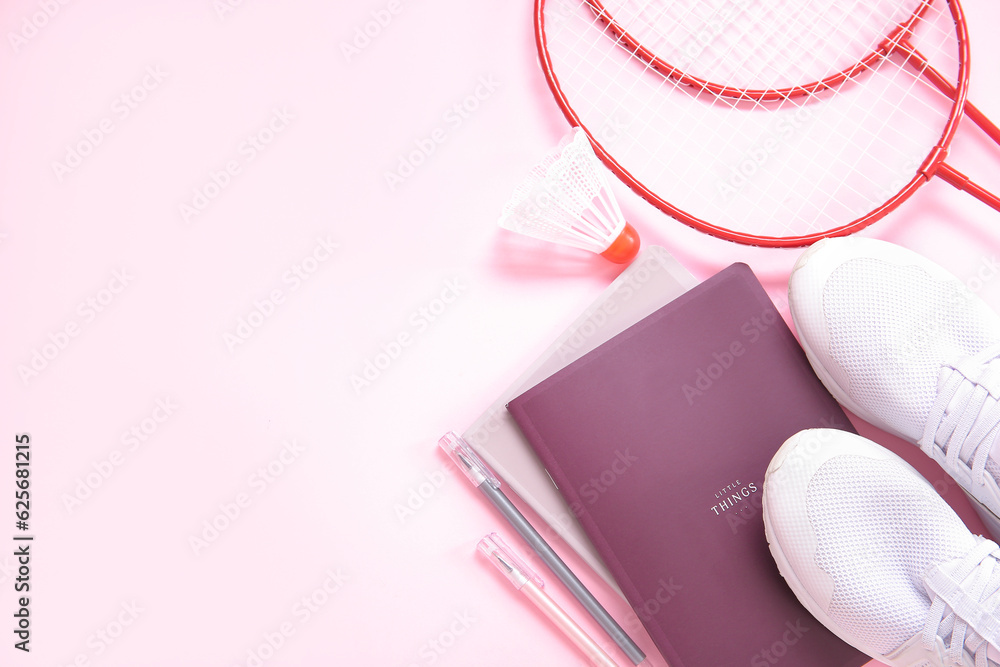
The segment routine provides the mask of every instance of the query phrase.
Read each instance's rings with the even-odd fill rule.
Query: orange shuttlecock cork
[[[508,201],[498,222],[501,227],[535,238],[593,252],[615,263],[628,263],[638,254],[640,243],[638,233],[632,225],[625,221],[609,185],[604,167],[596,156],[585,132],[577,127],[533,168]]]

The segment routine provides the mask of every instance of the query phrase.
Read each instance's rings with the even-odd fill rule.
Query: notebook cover
[[[657,310],[698,283],[663,247],[651,245],[642,247],[638,256],[587,309],[463,434],[464,438],[511,489],[606,581],[618,591],[617,585],[565,501],[553,484],[536,455],[505,407],[509,400]]]
[[[805,355],[748,266],[734,264],[511,401],[507,406],[671,667],[769,666],[779,659],[782,667],[857,667],[870,659],[835,637],[804,609],[779,575],[765,540],[760,500],[764,471],[782,441],[804,428],[823,426],[853,430],[844,413],[813,373]]]

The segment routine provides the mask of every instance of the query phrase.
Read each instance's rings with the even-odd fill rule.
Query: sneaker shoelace
[[[994,667],[996,663],[989,661],[987,656],[990,644],[1000,649],[1000,613],[997,608],[1000,603],[1000,548],[996,543],[981,537],[976,545],[956,566],[953,562],[932,567],[925,575],[924,584],[933,598],[922,634],[922,642],[926,650],[933,651],[938,638],[951,641],[945,646],[946,665],[964,665],[963,651],[967,649],[975,658],[975,667]]]
[[[1000,358],[1000,345],[993,345],[976,354],[963,358],[957,363],[945,366],[945,374],[925,425],[923,435],[918,444],[925,453],[932,456],[933,448],[938,447],[946,453],[947,470],[954,470],[962,466],[970,468],[972,482],[977,486],[983,485],[990,452],[1000,427],[1000,400],[993,395],[1000,396],[1000,363],[990,363]]]

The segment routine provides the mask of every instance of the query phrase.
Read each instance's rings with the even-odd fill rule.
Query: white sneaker
[[[968,667],[997,667],[1000,663],[1000,612],[996,609],[1000,599],[1000,547],[990,540],[974,535],[927,481],[897,455],[860,436],[834,429],[811,429],[796,434],[778,450],[766,472],[762,495],[764,524],[771,552],[783,577],[803,605],[831,631],[856,648],[891,667],[933,667],[949,665]]]
[[[859,236],[821,240],[801,255],[789,280],[789,304],[801,343],[818,376],[841,404],[868,422],[918,445],[944,468],[967,493],[992,534],[1000,538],[1000,449],[995,448],[1000,422],[1000,316],[950,273],[913,251],[885,242]]]

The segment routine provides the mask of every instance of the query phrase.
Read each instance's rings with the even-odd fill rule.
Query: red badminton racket
[[[820,92],[856,75],[892,51],[901,54],[945,94],[954,97],[955,91],[908,41],[913,29],[930,6],[933,0],[910,0],[892,3],[858,3],[852,6],[843,2],[817,13],[817,5],[776,3],[767,6],[757,0],[737,0],[721,5],[695,1],[652,4],[647,2],[585,0],[592,10],[626,46],[652,65],[661,74],[677,78],[685,84],[731,97],[769,100]],[[830,57],[821,57],[813,46],[781,32],[790,26],[800,32],[798,18],[807,24],[822,19],[826,31],[835,30],[837,36],[822,43],[828,46],[839,40],[845,45]],[[770,67],[759,54],[769,42],[771,47],[793,48],[797,52],[781,57],[785,64],[794,60],[796,69]],[[966,100],[964,112],[999,144],[1000,130],[983,114]],[[739,31],[727,35],[727,22],[748,28],[758,28],[756,36]],[[741,22],[736,14],[745,11],[771,12],[771,16],[746,17]],[[758,56],[740,61],[732,57],[732,50],[749,51]],[[661,50],[674,55],[674,65],[659,54]],[[800,12],[789,20],[789,9]],[[717,76],[731,85],[713,81]]]
[[[1000,131],[967,101],[969,49],[964,15],[957,0],[876,2],[796,3],[779,0],[733,0],[633,4],[626,0],[606,0],[536,0],[535,24],[538,49],[549,86],[568,120],[586,130],[600,158],[616,175],[655,206],[695,228],[733,241],[768,246],[803,246],[823,237],[851,233],[887,215],[936,174],[1000,211],[1000,200],[943,162],[963,111],[998,142]]]

